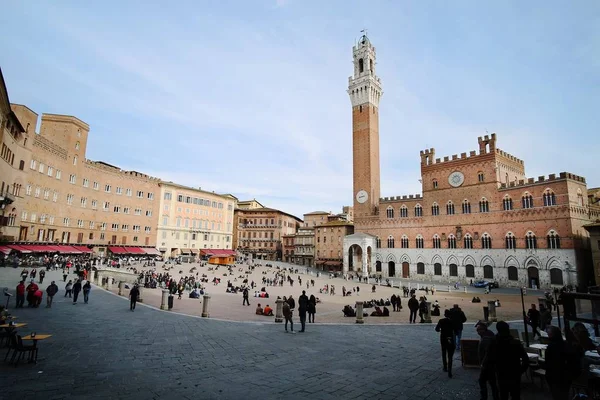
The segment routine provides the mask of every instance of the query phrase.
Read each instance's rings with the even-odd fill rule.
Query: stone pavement
[[[29,326],[20,333],[48,333],[54,336],[47,341],[40,342],[40,360],[37,365],[23,364],[16,368],[0,363],[1,389],[0,398],[57,399],[65,398],[84,399],[241,399],[301,398],[322,399],[478,399],[477,370],[461,368],[459,359],[455,357],[454,378],[450,379],[442,372],[438,337],[431,325],[395,326],[307,325],[307,333],[285,334],[282,324],[266,323],[245,323],[211,320],[159,311],[139,304],[136,312],[129,312],[128,300],[94,287],[90,296],[90,304],[73,305],[64,298],[63,283],[52,308],[10,310]],[[5,279],[16,272],[1,268],[0,284],[14,290],[13,279]],[[527,382],[524,398],[534,400],[548,397],[532,393],[536,388]],[[466,327],[464,337],[475,337],[474,329]],[[43,288],[49,283],[48,277],[58,280],[58,272],[47,275]]]

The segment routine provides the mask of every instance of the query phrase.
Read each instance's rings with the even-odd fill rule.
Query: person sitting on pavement
[[[371,316],[375,316],[378,317],[383,316],[383,313],[380,307],[376,306],[374,311],[371,314]]]
[[[263,307],[262,309],[260,302],[257,306],[256,311],[256,315],[263,315]]]
[[[385,305],[383,309],[383,315],[381,316],[388,317],[390,316],[390,312],[389,310]]]
[[[264,307],[263,315],[268,316],[273,316],[273,309],[267,304],[265,308]]]

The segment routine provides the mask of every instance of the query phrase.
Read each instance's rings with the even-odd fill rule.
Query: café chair
[[[14,334],[16,335],[12,335],[11,340],[13,353],[11,359],[9,363],[15,362],[15,367],[17,366],[19,361],[26,352],[31,360],[33,353],[37,353],[37,348],[33,345],[24,345],[22,339],[20,335]]]

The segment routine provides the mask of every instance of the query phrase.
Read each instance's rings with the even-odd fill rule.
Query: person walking
[[[139,289],[137,284],[135,284],[132,289],[131,289],[129,294],[130,300],[130,311],[134,311],[135,309],[139,294]]]
[[[73,288],[72,282],[70,279],[69,281],[65,287],[65,294],[64,296],[66,299],[67,295],[70,299],[72,296],[72,286]]]
[[[66,282],[66,280],[68,276],[68,270],[64,268],[63,269],[63,282]]]
[[[410,299],[408,301],[408,307],[410,311],[409,319],[409,323],[415,323],[416,321],[417,312],[419,309],[419,303],[417,299],[416,300],[416,295],[412,294]]]
[[[51,308],[53,302],[53,298],[59,290],[57,284],[56,286],[55,281],[52,281],[50,285],[48,286],[46,290],[47,296],[47,304],[46,308]]]
[[[540,320],[541,318],[540,313],[537,309],[535,304],[531,304],[531,308],[528,311],[527,315],[529,324],[532,328],[532,339],[535,339],[535,336],[541,337],[541,335],[538,329],[540,325]]]
[[[511,336],[508,323],[500,320],[496,325],[497,333],[488,350],[483,368],[488,369],[493,368],[496,374],[500,399],[508,399],[509,395],[513,399],[519,400],[521,388],[521,376],[529,367],[529,358],[521,342]]]
[[[547,331],[550,343],[549,343],[545,353],[545,360],[546,378],[553,400],[568,400],[570,388],[573,380],[577,378],[582,372],[582,362],[575,349],[567,342],[563,340],[561,331],[558,327],[552,326],[548,326]]]
[[[73,286],[73,305],[77,304],[77,300],[80,292],[81,292],[82,288],[82,285],[80,279],[77,279],[74,285]]]
[[[22,308],[24,304],[25,298],[25,289],[24,280],[23,280],[17,285],[16,290],[16,308]]]
[[[306,315],[308,310],[308,306],[309,300],[305,293],[303,289],[302,294],[299,298],[298,303],[299,309],[298,307],[300,321],[301,325],[301,328],[300,332],[305,332],[306,319]]]
[[[285,296],[283,298],[283,307],[282,312],[285,319],[285,332],[288,332],[288,321],[290,324],[291,333],[295,333],[293,329],[292,312],[291,308]]]
[[[316,300],[315,296],[311,294],[311,295],[309,299],[308,310],[308,315],[309,323],[313,323],[316,321],[314,321],[316,310]]]
[[[463,324],[467,321],[466,315],[458,305],[459,304],[454,304],[453,308],[450,312],[450,317],[454,325],[455,336],[456,340],[456,350],[460,350],[461,346],[460,345],[460,341],[462,337],[463,328]]]
[[[41,271],[40,269],[39,276],[39,283],[42,284],[45,277],[46,272],[45,271],[43,268]]]
[[[454,325],[450,318],[450,312],[447,310],[444,311],[444,318],[440,319],[437,324],[435,330],[440,333],[440,339],[443,367],[443,371],[448,373],[448,377],[452,379],[452,364],[454,352],[455,350]]]
[[[83,287],[83,291],[84,301],[85,304],[88,304],[89,298],[89,294],[91,290],[91,285],[89,280],[88,280]]]
[[[493,332],[488,329],[488,326],[485,322],[481,321],[477,323],[476,328],[477,333],[480,337],[480,341],[478,347],[479,360],[481,368],[479,378],[478,380],[480,388],[481,400],[488,400],[488,393],[487,384],[489,383],[492,393],[493,400],[499,400],[499,396],[496,378],[496,374],[493,365],[485,365],[485,361],[494,338]]]
[[[245,305],[250,306],[249,299],[249,292],[247,287],[244,287],[243,292],[243,306]]]

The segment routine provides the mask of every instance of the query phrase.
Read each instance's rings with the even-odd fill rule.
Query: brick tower
[[[365,34],[353,48],[354,75],[349,78],[348,93],[350,97],[352,106],[353,134],[353,180],[354,214],[358,218],[377,214],[378,210],[380,194],[379,128],[379,101],[383,93],[380,80],[375,74],[376,58],[376,51]]]

